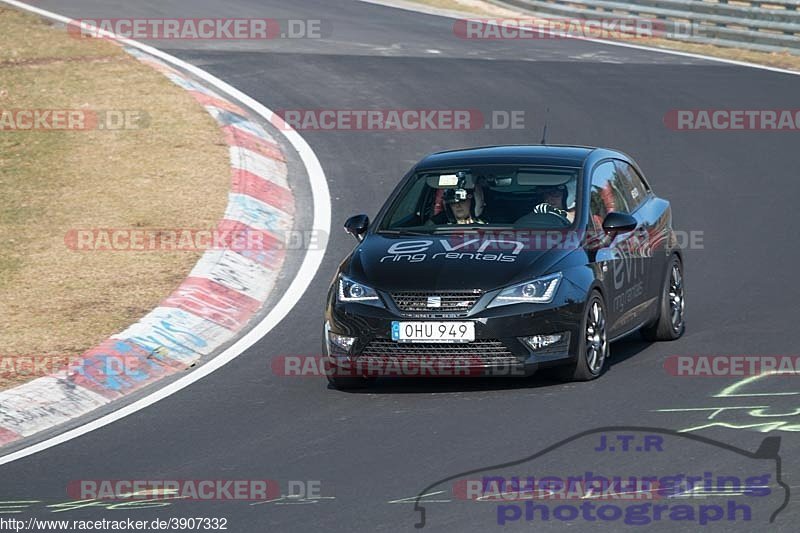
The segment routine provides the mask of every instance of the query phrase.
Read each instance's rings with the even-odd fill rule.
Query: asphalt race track
[[[0,467],[0,502],[32,501],[20,516],[59,519],[225,517],[230,531],[411,531],[419,519],[413,500],[425,488],[462,473],[521,459],[580,432],[611,426],[637,426],[681,430],[754,452],[765,437],[781,437],[782,476],[793,497],[772,524],[718,522],[718,529],[796,531],[800,515],[795,494],[800,493],[798,377],[771,377],[748,386],[757,396],[719,396],[736,378],[671,377],[663,368],[668,356],[711,354],[795,354],[798,308],[796,199],[800,196],[798,132],[679,132],[665,128],[664,115],[672,109],[794,109],[800,92],[800,77],[698,59],[574,40],[466,41],[453,36],[453,20],[347,0],[69,0],[46,0],[35,5],[72,17],[268,17],[324,20],[333,31],[323,39],[234,42],[149,42],[210,72],[272,109],[465,109],[525,111],[525,129],[387,132],[315,131],[301,132],[319,157],[330,183],[334,226],[325,261],[301,301],[276,329],[231,364],[156,405],[62,445]],[[509,380],[390,380],[361,393],[330,390],[323,379],[282,377],[271,372],[270,361],[277,356],[319,354],[324,298],[334,270],[355,242],[339,228],[349,215],[365,212],[372,217],[407,168],[427,153],[444,149],[503,143],[539,143],[546,108],[549,112],[548,142],[608,146],[624,150],[640,163],[657,194],[672,201],[676,228],[702,236],[702,245],[686,251],[687,333],[674,343],[648,344],[634,336],[612,345],[611,369],[598,381],[565,385],[545,375]],[[309,498],[284,498],[270,503],[174,501],[165,506],[135,509],[98,502],[84,506],[51,507],[65,501],[68,482],[83,479],[259,479],[320,481],[320,494]],[[719,473],[748,461],[718,448],[669,435],[662,451],[629,451],[625,463],[647,474],[691,459],[693,471]],[[478,514],[463,502],[441,500],[425,496],[428,531],[467,531],[497,527],[492,503]],[[555,471],[561,463],[580,472],[594,469],[600,460],[592,447],[537,459],[537,469]],[[522,529],[623,529],[618,522],[519,522],[504,525]],[[644,527],[657,531],[696,530],[697,523],[661,521]]]

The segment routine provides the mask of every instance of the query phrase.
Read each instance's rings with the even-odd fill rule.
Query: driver
[[[533,208],[533,213],[538,214],[554,214],[572,222],[574,218],[574,212],[568,210],[566,205],[568,193],[566,185],[561,185],[543,187],[539,189],[540,197],[542,201]]]
[[[476,185],[472,188],[468,188],[460,187],[452,189],[445,189],[441,197],[445,207],[443,211],[431,218],[431,222],[438,225],[447,223],[463,225],[470,224],[487,224],[480,217],[484,207],[483,192],[480,185]]]
[[[460,189],[451,189],[445,190],[443,197],[445,205],[449,208],[452,214],[451,222],[457,224],[486,224],[478,216],[473,208],[476,204],[475,199],[475,188],[471,191]]]

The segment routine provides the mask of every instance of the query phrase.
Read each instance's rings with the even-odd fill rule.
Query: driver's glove
[[[532,213],[543,214],[555,214],[562,217],[566,218],[568,216],[568,212],[562,209],[556,207],[546,202],[536,205]]]

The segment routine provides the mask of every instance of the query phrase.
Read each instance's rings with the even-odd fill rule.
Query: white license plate
[[[474,323],[449,321],[444,322],[426,321],[410,322],[392,321],[392,340],[400,342],[427,342],[458,343],[475,341]]]

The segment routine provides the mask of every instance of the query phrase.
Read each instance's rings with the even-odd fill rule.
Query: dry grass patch
[[[199,258],[200,253],[174,252],[76,252],[68,249],[63,238],[70,229],[151,227],[184,228],[211,228],[222,216],[227,200],[230,173],[227,147],[215,122],[190,95],[157,72],[133,59],[113,44],[104,41],[69,37],[65,29],[49,26],[35,17],[0,7],[0,110],[32,109],[137,110],[150,118],[145,128],[114,131],[0,131],[0,357],[26,355],[77,355],[146,314],[179,284]],[[0,375],[0,389],[20,380],[14,376]]]

